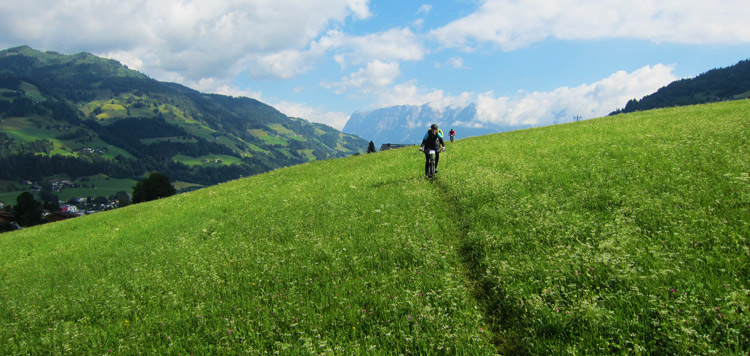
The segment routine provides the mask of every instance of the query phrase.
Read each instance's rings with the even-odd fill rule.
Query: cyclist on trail
[[[430,150],[435,150],[435,171],[437,174],[437,168],[439,160],[439,154],[441,151],[445,151],[445,146],[442,133],[439,129],[437,124],[432,124],[430,128],[425,135],[421,143],[419,150],[424,152],[426,158],[425,169],[425,174],[428,175],[430,154],[429,153]]]
[[[452,128],[449,132],[450,140],[452,142],[454,141],[454,137],[456,133],[455,132]]]

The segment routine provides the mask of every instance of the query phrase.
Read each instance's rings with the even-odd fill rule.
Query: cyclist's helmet
[[[432,130],[436,130],[438,129],[438,125],[436,124],[432,124],[431,127]]]

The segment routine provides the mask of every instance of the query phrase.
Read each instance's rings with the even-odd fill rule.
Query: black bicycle
[[[430,149],[432,150],[427,151],[428,155],[429,155],[427,169],[426,174],[426,178],[432,180],[437,172],[436,167],[436,155],[438,152],[438,150]],[[422,152],[423,154],[423,151],[419,151]]]

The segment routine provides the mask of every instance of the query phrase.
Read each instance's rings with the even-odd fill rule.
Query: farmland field
[[[192,157],[184,155],[177,155],[173,157],[174,161],[182,163],[191,166],[216,165],[216,166],[225,165],[229,165],[242,162],[239,158],[231,156],[225,155],[210,155],[198,157]]]

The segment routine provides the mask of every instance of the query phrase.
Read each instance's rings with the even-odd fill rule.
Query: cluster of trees
[[[176,194],[176,191],[174,187],[167,176],[158,172],[153,172],[145,179],[137,183],[133,190],[133,197],[132,199],[133,203],[139,203],[158,199]]]

